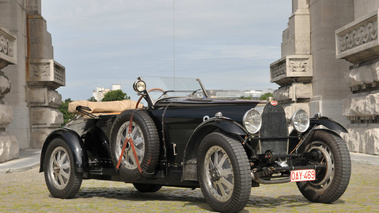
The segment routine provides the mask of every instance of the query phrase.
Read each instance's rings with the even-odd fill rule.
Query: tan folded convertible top
[[[74,101],[70,103],[69,104],[68,111],[71,113],[77,113],[76,108],[79,106],[89,107],[91,109],[90,113],[103,113],[107,114],[108,113],[112,114],[116,114],[129,109],[135,109],[136,107],[137,102],[135,101],[127,100],[119,101],[99,102],[93,102],[81,100],[82,101]],[[142,108],[144,106],[140,103],[139,102],[138,108]]]

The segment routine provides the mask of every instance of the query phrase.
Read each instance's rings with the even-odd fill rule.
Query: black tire
[[[156,192],[160,190],[162,187],[162,185],[154,184],[145,184],[133,183],[133,185],[139,192],[146,193]]]
[[[128,110],[123,112],[117,117],[112,126],[111,133],[111,141],[110,145],[111,151],[111,158],[116,168],[120,156],[123,145],[127,136],[130,123],[131,116],[133,116],[132,127],[132,138],[136,150],[137,156],[142,172],[139,171],[137,163],[134,157],[133,150],[129,143],[126,148],[119,169],[120,174],[125,182],[130,182],[138,180],[154,172],[159,156],[159,136],[155,125],[152,119],[145,111],[139,110]]]
[[[211,133],[204,138],[200,145],[198,157],[197,170],[199,184],[205,199],[212,209],[216,211],[227,212],[238,212],[244,208],[249,198],[251,190],[251,177],[248,159],[246,153],[241,144],[241,143],[220,133]]]
[[[54,138],[48,146],[46,152],[45,158],[43,163],[44,173],[46,184],[48,189],[53,197],[68,199],[74,197],[80,189],[82,181],[82,174],[75,173],[74,164],[74,160],[72,151],[66,143],[62,138]]]
[[[318,130],[314,132],[311,140],[306,144],[305,152],[308,152],[312,150],[316,150],[321,154],[319,162],[325,164],[327,168],[316,171],[316,180],[311,182],[298,182],[297,185],[303,196],[312,202],[327,203],[332,203],[342,196],[348,186],[351,174],[351,163],[349,151],[345,142],[339,137],[326,131]]]

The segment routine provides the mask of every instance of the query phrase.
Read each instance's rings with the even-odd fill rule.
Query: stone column
[[[39,60],[33,60],[29,62],[30,71],[28,76],[29,92],[28,97],[31,108],[31,117],[32,127],[31,146],[34,148],[40,148],[49,133],[60,126],[63,122],[63,115],[58,109],[62,101],[62,97],[55,89],[65,84],[65,68],[61,65],[51,59],[41,59]]]
[[[347,125],[349,133],[343,136],[348,144],[350,151],[371,154],[379,154],[379,47],[378,26],[379,20],[378,16],[379,1],[367,1],[368,4],[355,4],[355,20],[344,26],[338,29],[335,33],[337,56],[338,59],[343,59],[354,64],[345,70],[345,79],[347,84],[351,91],[349,95],[344,99],[343,114],[351,123]],[[374,10],[369,13],[368,10]]]
[[[15,64],[17,60],[16,57],[16,40],[15,36],[11,34],[8,30],[0,27],[0,163],[6,161],[13,159],[18,157],[19,152],[19,148],[17,140],[15,136],[9,134],[6,130],[7,126],[13,121],[13,114],[11,106],[7,105],[3,98],[10,90],[11,84],[9,80],[1,70],[9,64]]]
[[[292,14],[289,19],[288,28],[283,32],[282,51],[282,58],[270,65],[271,82],[277,83],[280,87],[278,90],[274,91],[274,99],[284,106],[288,119],[292,116],[295,110],[301,108],[309,112],[309,108],[308,104],[312,95],[312,87],[311,82],[313,74],[313,61],[311,56],[310,35],[310,25],[309,0],[292,0],[293,9]]]
[[[335,37],[335,30],[353,20],[354,14],[354,4],[353,0],[310,0],[311,30],[311,52],[313,60],[313,76],[312,80],[313,94],[310,103],[311,116],[319,111],[324,116],[330,117],[343,125],[348,123],[347,119],[342,116],[342,108],[343,99],[349,94],[349,90],[344,79],[344,72],[350,65],[348,62],[340,60],[336,60]]]
[[[63,115],[58,109],[62,101],[62,96],[55,90],[59,87],[65,85],[65,67],[53,60],[53,49],[51,36],[47,29],[46,21],[41,15],[41,0],[29,0],[27,6],[27,34],[29,53],[27,57],[28,58],[27,69],[27,76],[28,90],[27,97],[30,110],[31,132],[31,148],[41,148],[48,134],[63,123]]]

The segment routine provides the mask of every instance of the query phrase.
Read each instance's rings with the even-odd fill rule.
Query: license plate
[[[291,171],[291,176],[290,174],[291,182],[314,181],[316,178],[316,174],[314,169],[307,169],[305,170],[297,170]]]

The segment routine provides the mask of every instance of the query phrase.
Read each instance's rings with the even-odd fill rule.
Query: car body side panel
[[[238,123],[242,123],[242,118],[246,111],[256,106],[257,102],[239,102],[238,104],[233,102],[214,102],[209,99],[205,99],[200,103],[197,101],[189,102],[191,101],[158,103],[151,112],[155,118],[156,122],[161,122],[163,136],[167,147],[171,147],[174,143],[176,146],[176,155],[171,155],[168,152],[168,156],[172,156],[171,163],[179,165],[183,163],[185,149],[190,138],[196,128],[203,123],[204,119],[208,119],[214,117],[216,113],[221,112],[223,116],[231,119]],[[228,130],[228,128],[240,133],[240,129],[235,127],[235,125],[231,125],[230,127],[222,127]],[[228,124],[220,122],[216,125],[222,126]]]

